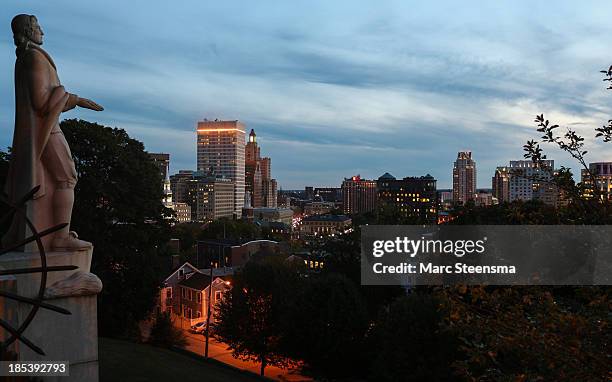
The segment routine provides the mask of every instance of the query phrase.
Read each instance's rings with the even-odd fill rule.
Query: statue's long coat
[[[36,186],[40,186],[40,190],[34,195],[34,200],[28,202],[25,212],[39,230],[50,228],[45,226],[50,210],[42,211],[43,207],[51,206],[50,195],[47,189],[45,171],[41,157],[52,131],[59,128],[59,114],[75,107],[78,97],[65,91],[59,80],[54,62],[48,54],[36,44],[29,43],[17,50],[17,57],[15,65],[15,127],[6,190],[10,202],[15,203]],[[24,218],[18,214],[14,219],[10,231],[3,239],[4,244],[20,242],[29,234]]]

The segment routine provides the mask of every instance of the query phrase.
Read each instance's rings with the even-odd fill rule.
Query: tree
[[[532,200],[530,201],[516,201],[489,206],[476,206],[472,204],[456,207],[455,212],[457,218],[446,224],[453,225],[515,225],[536,224],[540,225],[563,224],[563,217],[558,209],[543,202],[538,200]]]
[[[197,238],[201,240],[210,239],[222,239],[245,240],[251,240],[261,238],[261,231],[258,226],[247,221],[241,220],[234,220],[226,218],[221,218],[205,225]]]
[[[387,309],[383,309],[373,329],[372,342],[375,352],[373,352],[372,379],[378,381],[450,381],[454,379],[451,365],[456,355],[457,343],[455,335],[444,324],[445,312],[441,309],[441,305],[437,298],[428,294],[412,293],[396,300]]]
[[[448,325],[460,334],[461,348],[466,357],[456,359],[454,366],[457,373],[468,380],[548,381],[604,381],[609,372],[609,346],[611,339],[609,327],[609,292],[595,287],[543,287],[539,286],[511,287],[458,286],[439,290],[441,298],[449,308]]]
[[[612,340],[609,326],[610,288],[601,286],[579,287],[514,286],[510,287],[459,286],[439,289],[441,300],[446,302],[449,310],[448,325],[459,332],[465,357],[453,363],[457,373],[468,380],[493,380],[532,381],[546,380],[569,381],[596,381],[609,379],[609,345]],[[559,126],[549,121],[542,114],[535,117],[537,131],[542,134],[539,141],[531,140],[524,145],[524,157],[548,172],[548,176],[532,179],[541,182],[552,183],[563,195],[567,204],[554,208],[538,202],[516,202],[488,208],[470,208],[460,211],[456,224],[612,224],[612,209],[609,197],[595,188],[597,174],[587,165],[584,137],[569,127],[562,135],[558,133]],[[586,182],[574,182],[571,169],[563,167],[559,171],[545,167],[546,156],[539,144],[551,144],[574,158],[585,175]],[[612,119],[607,125],[596,129],[595,137],[607,142],[612,141]],[[612,67],[606,73],[605,81],[612,81]]]
[[[149,343],[155,346],[170,348],[175,347],[183,347],[187,345],[187,341],[183,331],[177,328],[173,324],[169,313],[165,312],[157,312],[155,320],[150,332]]]
[[[534,121],[537,125],[537,132],[542,133],[539,140],[529,140],[523,147],[525,152],[524,157],[531,160],[538,166],[542,166],[547,158],[539,144],[547,144],[555,146],[571,156],[578,164],[586,181],[577,183],[573,180],[571,169],[563,167],[553,174],[552,183],[560,189],[570,202],[568,211],[568,216],[574,224],[610,224],[612,212],[612,201],[608,191],[603,191],[597,186],[597,175],[587,163],[587,156],[588,152],[585,148],[585,138],[569,127],[565,128],[565,133],[558,133],[560,126],[550,121],[541,114],[536,116]],[[605,142],[612,142],[612,120],[608,120],[608,124],[601,127],[595,128],[595,139],[599,138]],[[600,71],[606,76],[603,80],[612,83],[612,65],[609,69]],[[607,89],[612,91],[612,84]],[[553,168],[548,171],[553,172]]]
[[[353,232],[335,237],[330,237],[323,239],[322,243],[317,243],[309,249],[314,253],[325,255],[325,266],[322,272],[326,274],[339,274],[345,276],[357,286],[360,293],[366,306],[368,316],[372,321],[377,316],[380,308],[388,304],[396,298],[404,293],[404,289],[400,286],[394,285],[387,286],[375,285],[361,285],[361,249],[360,239],[361,235],[359,226],[355,226],[355,230]]]
[[[315,374],[327,377],[357,377],[362,375],[368,362],[364,338],[368,328],[368,323],[366,307],[356,285],[343,275],[337,274],[324,274],[320,276],[307,278],[287,309],[290,316],[284,322],[283,349],[293,358],[302,360]]]
[[[99,325],[100,335],[118,336],[133,332],[137,322],[147,317],[154,305],[160,280],[168,270],[165,247],[169,239],[168,211],[161,203],[162,197],[161,180],[159,172],[145,151],[142,143],[132,138],[122,129],[106,127],[82,120],[65,120],[60,125],[71,149],[79,179],[75,191],[76,198],[73,213],[72,227],[83,239],[93,242],[95,248],[92,263],[92,272],[99,276],[104,286],[98,299]]]
[[[280,258],[268,258],[260,262],[248,262],[242,270],[235,277],[232,289],[226,293],[223,299],[218,303],[216,321],[213,325],[213,334],[218,340],[227,344],[232,351],[233,356],[237,358],[261,363],[260,374],[264,375],[266,365],[272,365],[285,368],[293,362],[286,357],[281,346],[283,318],[286,313],[287,300],[291,299],[298,287],[298,274]]]
[[[194,258],[196,254],[196,249],[197,239],[202,229],[202,224],[189,222],[174,225],[172,228],[172,237],[179,240],[181,261],[185,261]]]

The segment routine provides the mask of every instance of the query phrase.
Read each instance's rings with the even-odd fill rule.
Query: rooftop
[[[329,222],[342,222],[349,221],[352,219],[351,218],[345,215],[331,215],[328,214],[324,215],[316,215],[308,216],[301,221],[306,222],[310,221]]]
[[[199,290],[203,290],[207,288],[210,284],[210,277],[199,272],[195,272],[189,277],[179,282],[179,285],[187,287],[192,289]]]
[[[386,173],[379,177],[378,180],[395,180],[396,178],[392,175],[390,173],[386,172]]]

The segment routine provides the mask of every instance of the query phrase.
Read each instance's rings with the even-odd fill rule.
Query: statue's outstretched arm
[[[30,92],[33,106],[38,113],[45,115],[49,110],[49,100],[54,89],[52,85],[46,65],[46,60],[39,52],[31,52],[27,58],[27,65],[30,69]],[[63,110],[64,112],[72,109],[77,106],[97,111],[102,111],[103,107],[95,102],[86,98],[82,98],[75,94],[68,93],[69,97]]]
[[[84,108],[85,108],[96,111],[101,111],[105,109],[100,105],[93,101],[85,98],[81,98],[79,97],[77,102],[77,106]]]

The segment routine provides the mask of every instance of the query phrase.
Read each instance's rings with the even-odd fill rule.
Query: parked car
[[[202,321],[195,324],[190,327],[190,332],[198,334],[204,334],[206,329],[206,321]]]

